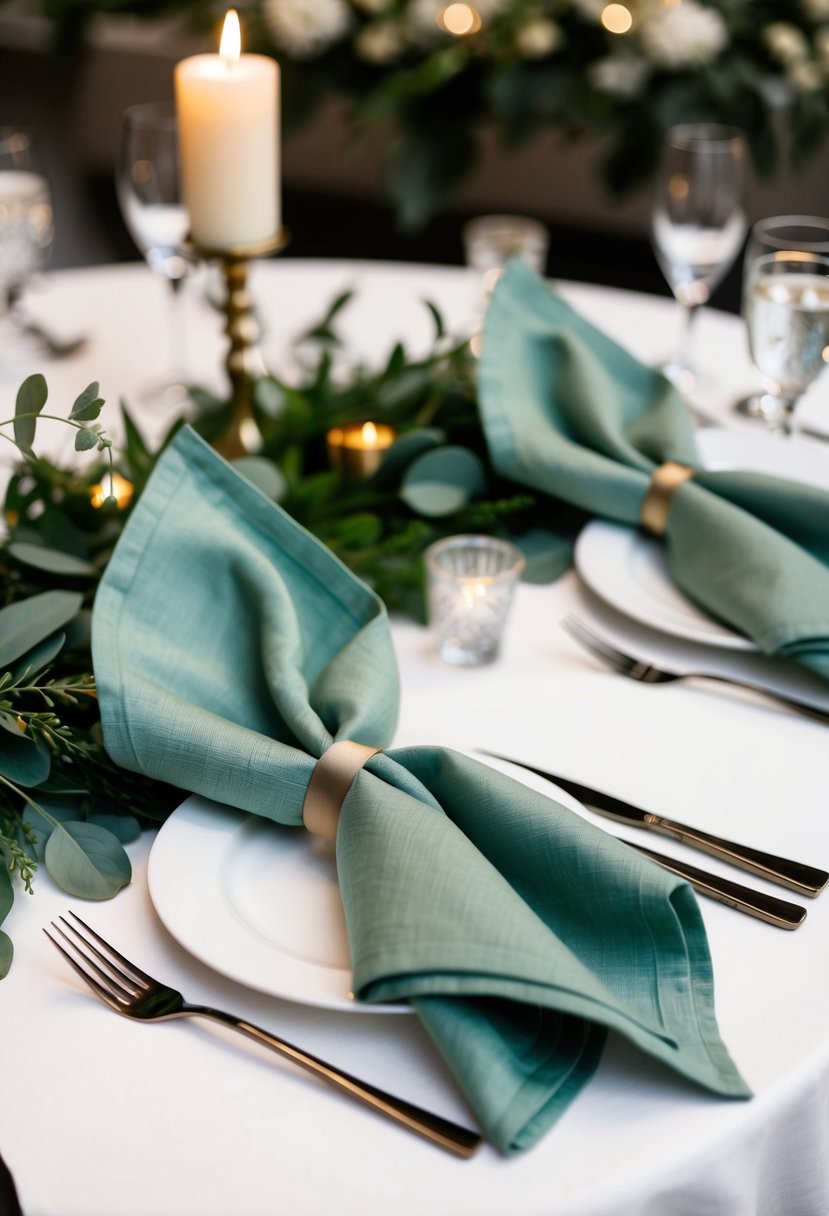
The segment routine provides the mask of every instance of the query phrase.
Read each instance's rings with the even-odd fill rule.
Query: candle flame
[[[133,497],[134,489],[133,484],[116,473],[106,473],[101,483],[90,487],[90,500],[93,507],[100,508],[114,499],[115,503],[118,507],[126,507]]]
[[[377,444],[378,434],[376,427],[373,422],[369,421],[363,424],[361,432],[361,437],[366,446],[374,446]]]
[[[241,32],[238,14],[235,9],[231,9],[226,13],[220,44],[220,55],[225,64],[229,67],[238,62],[241,52]]]

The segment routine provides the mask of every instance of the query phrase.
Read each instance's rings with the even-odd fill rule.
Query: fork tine
[[[142,990],[126,975],[119,971],[117,967],[85,940],[82,935],[67,922],[64,917],[60,917],[61,924],[69,930],[72,936],[67,935],[57,922],[52,921],[52,927],[83,962],[88,970],[94,971],[99,977],[100,981],[128,1000],[141,994]],[[104,970],[95,963],[93,955],[103,962]]]
[[[96,943],[106,951],[106,955],[102,954],[91,942],[84,943],[104,962],[113,965],[110,959],[115,960],[121,967],[125,973],[124,977],[132,980],[141,987],[148,988],[155,982],[152,977],[139,968],[114,948],[73,911],[69,910],[69,915],[78,922]],[[76,928],[64,920],[68,927],[80,938],[84,940]]]
[[[62,946],[55,936],[44,926],[43,930],[50,941],[84,982],[104,1003],[118,1010],[127,1004],[126,998],[117,994],[110,988],[104,986]],[[57,926],[53,925],[56,932],[60,933],[68,941],[66,937]]]
[[[561,625],[570,636],[596,657],[608,665],[620,671],[628,671],[632,663],[630,656],[624,654],[586,626],[578,619],[569,615],[561,621]]]

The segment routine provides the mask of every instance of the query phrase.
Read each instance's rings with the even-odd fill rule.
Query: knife
[[[737,867],[805,896],[816,897],[829,881],[829,872],[739,844],[641,809],[605,792],[597,790],[530,764],[479,748],[482,754],[514,764],[551,781],[594,810],[613,819],[662,834],[699,849]]]

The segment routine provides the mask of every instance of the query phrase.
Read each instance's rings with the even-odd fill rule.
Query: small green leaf
[[[23,819],[37,834],[38,839],[34,850],[39,861],[43,860],[47,842],[54,828],[53,818],[62,823],[77,821],[83,813],[82,808],[83,797],[80,793],[75,796],[60,798],[45,796],[37,789],[37,802],[51,818],[47,818],[34,807],[27,805],[23,812]]]
[[[130,843],[139,838],[141,831],[141,827],[138,821],[133,816],[102,813],[89,815],[87,822],[107,830],[113,834],[122,844]]]
[[[48,777],[51,765],[51,754],[47,746],[40,740],[36,741],[26,734],[21,733],[16,739],[12,734],[4,731],[0,737],[0,772],[9,781],[26,788],[36,786]]]
[[[11,909],[14,901],[14,891],[10,874],[5,864],[0,859],[0,923],[3,922]]]
[[[48,390],[45,378],[41,373],[32,374],[21,384],[16,397],[14,429],[14,440],[25,453],[30,451],[34,440],[36,427],[36,417],[42,410],[47,400]]]
[[[57,550],[38,545],[19,542],[8,545],[8,553],[16,560],[28,566],[54,574],[73,576],[88,576],[95,574],[95,568],[88,561]]]
[[[16,602],[0,610],[0,671],[5,668],[70,621],[80,609],[83,597],[80,593],[56,590],[41,593]]]
[[[6,933],[0,930],[0,979],[4,978],[9,972],[13,959],[13,943]]]
[[[14,679],[19,679],[26,670],[32,677],[51,663],[63,647],[66,637],[66,632],[58,631],[23,655],[13,668]]]
[[[45,864],[54,881],[69,894],[92,900],[103,900],[111,898],[131,880],[132,873],[129,859],[121,844],[113,834],[105,829],[86,822],[70,821],[55,828],[47,841],[45,853]]]
[[[69,418],[76,421],[91,421],[97,419],[104,404],[104,400],[99,395],[99,382],[92,382],[77,398],[72,407]]]
[[[447,446],[426,453],[418,458],[409,466],[401,485],[400,496],[411,509],[422,515],[434,517],[452,514],[466,505],[469,500],[482,492],[485,485],[484,467],[479,458],[470,450],[457,446]]]
[[[20,738],[25,733],[21,729],[17,715],[0,709],[0,728],[8,732],[14,738]],[[0,750],[0,769],[2,769],[2,753]]]
[[[573,564],[573,539],[537,527],[519,537],[512,538],[514,543],[522,552],[526,560],[526,565],[522,575],[522,581],[535,584],[545,584],[555,581]]]
[[[414,459],[444,442],[446,435],[444,431],[438,428],[422,428],[407,432],[394,441],[386,452],[380,465],[372,480],[374,484],[385,485],[401,475],[403,471]]]
[[[74,447],[76,451],[83,451],[88,450],[99,444],[99,434],[96,432],[87,428],[81,428],[76,431]]]
[[[423,302],[432,315],[433,320],[435,327],[435,342],[439,341],[445,336],[446,332],[445,324],[441,313],[437,307],[429,300],[424,300]]]

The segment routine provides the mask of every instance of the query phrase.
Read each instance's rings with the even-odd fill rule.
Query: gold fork
[[[482,1141],[480,1135],[358,1079],[247,1021],[213,1008],[187,1003],[180,992],[154,979],[129,961],[70,910],[73,923],[60,916],[44,933],[94,993],[113,1010],[129,1018],[149,1022],[196,1016],[208,1018],[230,1027],[265,1046],[443,1148],[465,1158],[471,1157]]]
[[[825,724],[829,724],[829,711],[750,681],[734,677],[699,671],[677,672],[658,667],[619,649],[579,619],[569,615],[560,622],[562,627],[580,645],[611,669],[629,678],[648,684],[662,684],[685,680],[702,680],[722,683],[751,690],[803,715]]]

